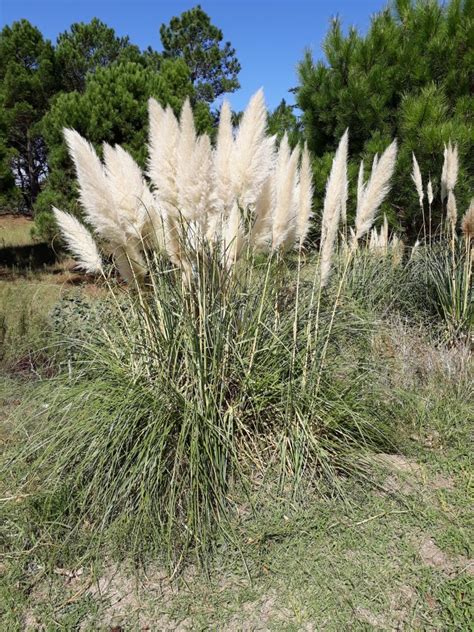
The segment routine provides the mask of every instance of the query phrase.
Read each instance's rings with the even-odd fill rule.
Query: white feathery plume
[[[457,208],[456,199],[454,194],[452,190],[448,190],[447,211],[447,219],[453,227],[456,225],[457,219]]]
[[[275,207],[273,212],[272,243],[273,250],[282,247],[286,247],[291,236],[296,217],[292,217],[294,210],[294,192],[296,181],[299,156],[299,146],[295,147],[288,159],[289,148],[287,138],[285,133],[281,148],[281,155],[279,155],[275,176],[275,190],[276,194]]]
[[[250,242],[256,251],[269,251],[272,240],[272,212],[274,207],[275,199],[274,174],[271,172],[263,184],[255,205],[255,218],[250,235]]]
[[[424,193],[423,188],[422,177],[418,162],[414,153],[412,153],[413,162],[412,179],[415,185],[418,194],[420,207],[423,209],[423,203]]]
[[[195,178],[192,189],[194,198],[193,203],[194,218],[197,222],[199,226],[201,237],[206,234],[209,210],[212,202],[213,188],[212,165],[212,152],[210,138],[206,133],[198,138],[194,152],[193,160],[195,172],[193,177]]]
[[[389,244],[389,230],[387,217],[384,213],[384,220],[383,225],[380,230],[379,245],[379,246],[385,250],[386,250]]]
[[[365,161],[361,160],[358,174],[357,191],[357,206],[359,206],[361,202],[364,192],[365,185],[364,182],[364,162]]]
[[[164,250],[165,240],[164,232],[165,218],[155,197],[145,182],[141,199],[140,213],[143,213],[145,218],[142,225],[141,232],[141,237],[145,242],[146,245],[160,251]]]
[[[276,179],[280,182],[284,179],[284,175],[291,156],[291,152],[287,133],[285,132],[281,140],[276,157]]]
[[[348,188],[347,163],[346,163],[343,175],[342,174],[341,193],[341,202],[340,200],[341,208],[340,212],[341,216],[341,221],[345,226],[347,222],[347,210]]]
[[[156,189],[155,195],[167,214],[178,215],[177,180],[177,146],[179,135],[179,126],[175,116],[169,105],[168,105],[155,131],[156,135],[150,140],[148,173]]]
[[[117,245],[112,249],[112,253],[113,262],[123,280],[125,280],[128,284],[132,284],[135,278],[134,271],[132,264],[132,260],[123,246]],[[140,278],[143,275],[139,274]]]
[[[378,233],[376,228],[372,228],[370,232],[369,242],[368,246],[370,251],[375,251],[378,247],[379,240],[378,239]]]
[[[430,178],[427,185],[427,196],[429,204],[430,206],[432,203],[434,198],[433,193],[432,183]]]
[[[448,193],[454,190],[457,180],[459,167],[458,154],[458,147],[456,143],[453,147],[449,142],[448,150],[449,154],[448,159],[448,163],[446,175],[446,186]]]
[[[76,260],[79,266],[88,273],[97,273],[102,272],[102,259],[96,243],[91,234],[84,225],[73,216],[60,210],[53,206],[54,215],[64,241]]]
[[[179,211],[187,222],[195,220],[195,208],[193,208],[194,199],[192,191],[196,178],[195,170],[196,166],[195,162],[196,134],[194,123],[193,115],[189,99],[187,98],[181,110],[179,130],[179,139],[177,145],[177,176],[178,198],[178,207]]]
[[[298,211],[296,233],[297,245],[301,247],[309,231],[309,224],[312,213],[311,213],[313,194],[313,187],[311,161],[307,143],[305,143],[302,154],[299,176],[298,201]]]
[[[159,206],[163,211],[163,222],[166,252],[175,265],[181,265],[182,260],[181,243],[181,227],[179,219],[177,188],[177,145],[179,137],[179,124],[169,104],[164,113],[159,119],[153,130],[154,135],[149,141],[149,152],[148,173],[155,187],[155,197]]]
[[[467,241],[469,241],[474,238],[474,197],[470,200],[470,204],[467,210],[462,219],[462,231]]]
[[[149,127],[149,141],[150,145],[159,141],[160,126],[163,118],[165,114],[165,111],[161,105],[153,98],[148,99]]]
[[[288,171],[286,175],[289,194],[288,198],[287,225],[286,235],[281,242],[280,247],[284,250],[294,247],[297,241],[296,237],[298,224],[299,188],[300,188],[298,164],[300,159],[301,150],[298,144],[292,152],[288,166]]]
[[[458,147],[455,143],[454,147],[449,140],[448,146],[445,145],[444,150],[444,159],[441,178],[441,198],[443,202],[448,195],[449,192],[454,190],[457,180],[459,167],[458,154]]]
[[[79,186],[79,197],[87,218],[98,233],[105,239],[123,241],[123,232],[120,227],[120,222],[103,166],[92,145],[77,132],[73,130],[64,128],[64,136],[72,159],[75,165]]]
[[[320,251],[320,270],[321,286],[324,287],[327,283],[330,273],[335,241],[339,224],[341,205],[341,200],[344,190],[343,178],[347,168],[348,140],[348,128],[342,137],[335,155],[326,187],[326,193],[324,203],[322,219],[322,231]]]
[[[447,196],[447,176],[449,157],[448,148],[445,144],[443,153],[444,159],[442,168],[441,179],[441,199],[443,203]]]
[[[373,158],[372,168],[371,173],[372,173],[376,170],[379,158],[378,153],[379,152],[376,152]]]
[[[264,100],[263,92],[261,88],[251,99],[245,111],[236,136],[233,155],[232,176],[234,193],[240,207],[245,208],[256,201],[262,185],[271,169],[274,143],[274,138],[268,138],[265,134],[267,119],[267,112]]]
[[[145,219],[145,210],[143,206],[143,198],[146,187],[141,170],[131,155],[118,145],[113,147],[104,142],[104,156],[106,177],[118,215],[125,232],[139,238]]]
[[[377,211],[390,188],[390,180],[393,174],[395,166],[397,150],[397,142],[395,139],[389,147],[385,150],[377,164],[376,169],[372,172],[361,200],[357,207],[355,225],[356,239],[360,239],[363,235],[369,231],[373,224]]]
[[[106,176],[121,226],[124,233],[126,250],[130,245],[130,239],[135,245],[135,251],[142,239],[147,238],[148,242],[152,241],[160,250],[163,246],[163,221],[154,197],[144,179],[141,169],[129,153],[117,144],[114,148],[104,142],[104,156]],[[136,251],[133,256],[137,258]]]
[[[281,197],[281,191],[285,178],[291,155],[287,132],[285,132],[280,142],[278,149],[274,158],[275,166],[272,180],[274,188],[273,202],[274,206],[272,210],[272,244],[274,244],[276,235],[275,226],[276,208]]]
[[[117,144],[114,148],[104,143],[104,155],[106,176],[120,222],[124,237],[122,241],[111,240],[116,250],[118,246],[123,246],[125,253],[129,260],[132,270],[137,278],[141,278],[145,272],[146,266],[141,251],[144,245],[142,241],[145,226],[152,217],[154,213],[153,205],[154,201],[145,182],[140,168],[130,154]],[[127,269],[124,264],[121,269]]]
[[[416,254],[417,250],[418,250],[420,245],[420,241],[418,239],[413,246],[411,252],[410,259],[413,259]]]
[[[215,149],[212,154],[213,166],[213,188],[211,204],[208,215],[207,239],[211,244],[222,237],[223,227],[228,216],[234,200],[234,195],[232,175],[232,160],[234,145],[234,140],[230,106],[228,101],[224,101],[221,108]]]
[[[241,210],[235,201],[224,228],[223,240],[224,256],[225,262],[228,268],[231,268],[237,261],[241,253],[244,243],[244,234],[242,224]]]

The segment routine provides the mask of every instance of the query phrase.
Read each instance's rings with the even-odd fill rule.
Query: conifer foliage
[[[458,198],[463,206],[467,206],[472,193],[474,168],[472,146],[473,133],[472,114],[474,106],[472,87],[474,8],[473,0],[452,0],[442,3],[432,0],[397,0],[372,18],[367,35],[363,36],[352,27],[345,35],[339,18],[333,21],[324,43],[325,61],[315,62],[309,51],[299,66],[300,83],[297,92],[297,102],[303,113],[302,120],[306,139],[322,175],[317,190],[324,181],[330,164],[325,155],[332,151],[346,128],[351,129],[351,154],[356,159],[351,167],[351,181],[356,182],[358,165],[361,158],[372,161],[374,155],[381,152],[395,136],[399,142],[399,154],[392,198],[393,208],[388,218],[414,240],[423,228],[418,196],[411,185],[412,155],[414,151],[423,173],[437,174],[441,172],[444,145],[450,142],[457,144],[463,170],[459,177]],[[437,226],[443,214],[439,195],[433,207],[433,223]],[[440,183],[438,178],[433,184],[436,196]]]

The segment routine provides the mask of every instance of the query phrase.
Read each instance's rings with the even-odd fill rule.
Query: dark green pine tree
[[[300,83],[297,92],[297,103],[301,110],[305,137],[316,157],[315,176],[324,182],[330,163],[330,157],[345,129],[350,128],[350,152],[354,161],[350,168],[353,184],[356,179],[357,161],[364,157],[368,167],[375,153],[384,149],[394,137],[398,138],[400,148],[396,173],[387,210],[393,224],[406,231],[408,237],[415,238],[421,229],[422,219],[417,196],[411,180],[412,152],[416,153],[425,182],[432,176],[435,192],[439,187],[444,144],[450,140],[459,144],[461,168],[456,192],[460,209],[465,208],[472,193],[474,158],[473,94],[474,80],[474,0],[452,0],[444,5],[434,0],[396,0],[390,7],[373,17],[366,36],[362,36],[353,28],[344,36],[339,19],[333,20],[324,44],[325,61],[315,62],[309,52],[299,66]],[[438,195],[434,206],[435,220],[439,221],[442,211]]]
[[[209,16],[198,5],[177,17],[173,17],[168,25],[163,24],[160,29],[164,58],[183,59],[189,69],[191,80],[195,90],[195,99],[209,103],[213,103],[215,99],[224,93],[237,90],[240,86],[238,77],[241,67],[235,51],[230,42],[223,43],[223,34],[221,30],[212,24]]]
[[[46,147],[41,131],[41,120],[48,109],[51,96],[58,91],[58,73],[55,63],[54,50],[50,42],[44,39],[41,33],[26,20],[22,20],[4,28],[0,33],[0,181],[2,185],[2,205],[11,208],[16,205],[16,210],[31,211],[47,173],[47,160]],[[17,187],[12,189],[12,183]]]
[[[89,23],[73,23],[69,29],[58,36],[56,50],[56,57],[61,73],[62,88],[65,92],[76,91],[82,92],[85,87],[87,73],[94,72],[115,62],[124,61],[141,62],[141,54],[138,47],[131,44],[128,37],[118,37],[113,29],[109,27],[97,18],[93,18]]]
[[[281,140],[285,132],[288,134],[289,143],[293,148],[301,139],[301,126],[298,118],[294,112],[295,107],[286,103],[285,99],[283,99],[274,111],[269,113],[268,120],[268,133],[271,135],[276,135],[278,140]]]

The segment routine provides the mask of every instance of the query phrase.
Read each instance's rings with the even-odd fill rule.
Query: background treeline
[[[216,99],[237,89],[240,66],[235,50],[199,5],[160,27],[162,51],[142,50],[98,20],[75,24],[59,36],[55,45],[44,38],[38,29],[25,20],[6,26],[0,34],[0,210],[34,214],[37,234],[47,238],[54,231],[51,204],[79,213],[73,170],[62,136],[63,126],[73,127],[94,143],[100,152],[102,141],[121,144],[144,166],[147,129],[146,103],[150,95],[178,112],[187,96],[193,101],[197,130],[214,132]],[[352,28],[344,35],[339,19],[332,22],[323,47],[326,59],[316,62],[309,51],[299,65],[299,82],[294,91],[298,110],[284,101],[269,116],[269,132],[281,137],[286,130],[293,145],[306,139],[314,155],[315,209],[320,209],[325,183],[335,148],[346,127],[350,128],[352,195],[355,189],[359,160],[364,158],[368,169],[374,156],[396,136],[401,144],[394,189],[384,209],[393,225],[413,240],[422,226],[417,196],[410,178],[412,154],[415,150],[423,175],[432,176],[436,196],[443,155],[443,147],[449,140],[458,143],[461,167],[457,197],[459,206],[465,208],[473,190],[474,90],[474,0],[455,0],[442,4],[434,0],[398,0],[373,18],[365,37]],[[443,211],[438,200],[433,207],[435,219]]]

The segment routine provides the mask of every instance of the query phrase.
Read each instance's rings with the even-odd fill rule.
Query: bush
[[[27,451],[31,479],[47,481],[44,501],[50,519],[81,528],[84,523],[104,536],[106,532],[120,533],[134,550],[142,553],[151,546],[165,547],[175,563],[191,545],[201,555],[205,555],[218,532],[226,534],[233,507],[264,476],[277,476],[280,490],[291,497],[305,484],[324,480],[336,491],[340,474],[365,471],[363,453],[389,445],[386,420],[391,416],[366,365],[373,323],[348,304],[335,310],[334,295],[317,291],[313,279],[298,275],[276,259],[242,264],[233,275],[220,265],[218,256],[207,254],[188,283],[162,260],[155,259],[147,286],[130,295],[111,282],[105,317],[84,338],[67,374],[54,379],[40,396],[48,402]]]

